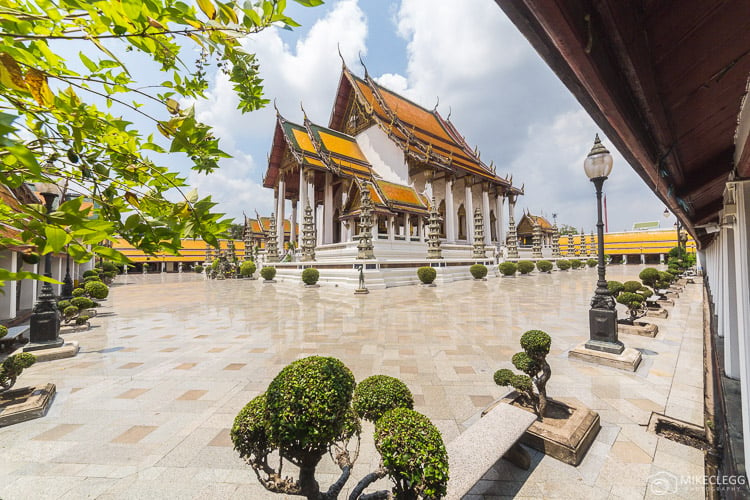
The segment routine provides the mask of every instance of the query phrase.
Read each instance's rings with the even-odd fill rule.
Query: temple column
[[[737,286],[737,272],[734,236],[734,230],[730,227],[722,227],[719,242],[722,254],[722,260],[725,264],[724,270],[721,274],[721,285],[722,303],[720,309],[718,327],[720,336],[724,336],[724,370],[727,377],[738,379],[740,374],[739,355],[739,346]]]
[[[292,200],[292,215],[290,219],[290,243],[296,243],[297,237],[296,239],[297,227],[297,218],[298,214],[297,207],[297,200]]]
[[[285,228],[284,221],[285,216],[284,212],[285,204],[285,179],[282,174],[279,179],[278,204],[277,215],[278,246],[280,256],[284,253]]]
[[[491,231],[490,210],[490,206],[489,195],[487,186],[484,182],[482,185],[482,210],[484,230],[484,242],[486,246],[491,246]]]
[[[503,206],[505,198],[503,194],[497,194],[495,199],[496,209],[495,211],[496,215],[496,228],[497,242],[499,246],[505,246],[505,231],[503,221]]]
[[[390,241],[394,241],[395,239],[395,217],[393,216],[389,216],[387,220],[388,234],[388,240]]]
[[[474,181],[468,176],[464,177],[465,189],[465,197],[464,206],[466,213],[465,224],[466,222],[466,236],[468,244],[473,244],[474,240],[474,236],[473,219],[474,215],[472,185]]]
[[[323,224],[324,238],[324,244],[330,244],[333,240],[333,195],[332,174],[328,171],[325,175],[324,196],[324,220]]]
[[[456,239],[456,212],[454,207],[453,188],[453,179],[446,177],[445,180],[445,220],[446,240],[450,243],[455,243]]]

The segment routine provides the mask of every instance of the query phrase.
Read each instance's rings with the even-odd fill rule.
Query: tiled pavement
[[[645,427],[652,410],[702,424],[701,286],[689,285],[666,319],[649,319],[661,327],[656,339],[626,335],[620,337],[628,346],[641,349],[645,361],[635,374],[568,360],[566,351],[588,338],[586,310],[596,282],[595,269],[521,277],[450,283],[433,288],[401,287],[355,296],[350,289],[325,285],[310,290],[291,282],[264,284],[259,281],[206,281],[192,274],[120,277],[89,331],[65,335],[81,343],[81,353],[74,358],[36,364],[22,375],[18,385],[54,382],[59,393],[47,417],[0,429],[0,497],[6,500],[36,498],[242,498],[249,499],[282,498],[266,492],[232,449],[228,431],[238,410],[265,388],[276,373],[290,361],[310,354],[336,355],[352,369],[358,381],[377,372],[399,377],[408,384],[415,396],[416,406],[440,428],[447,443],[477,418],[481,409],[506,392],[491,381],[495,369],[510,366],[521,334],[530,328],[544,329],[554,338],[549,359],[553,373],[547,392],[553,397],[575,397],[601,414],[602,430],[582,464],[574,468],[532,451],[532,469],[524,472],[500,460],[474,488],[471,499],[513,496],[531,498],[642,498],[658,493],[664,482],[703,477],[703,453],[648,433]],[[353,473],[355,479],[372,470],[378,461],[366,427],[362,453]],[[623,279],[636,274],[641,266],[608,267],[608,279]],[[673,498],[703,498],[702,486],[680,485]]]

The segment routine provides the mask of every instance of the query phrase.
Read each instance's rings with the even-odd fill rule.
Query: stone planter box
[[[548,399],[547,416],[542,420],[536,420],[518,441],[528,446],[565,463],[575,466],[580,464],[597,435],[601,427],[599,414],[585,406],[578,400],[565,398],[558,400]],[[514,391],[507,395],[502,401],[520,408],[531,411],[517,403],[521,395]]]
[[[647,317],[653,317],[665,319],[668,318],[668,312],[667,310],[662,308],[657,308],[659,309],[649,309],[647,312]]]
[[[44,385],[14,389],[6,392],[0,395],[0,427],[14,424],[41,417],[46,414],[53,401],[56,390],[56,385],[49,383]]]
[[[656,336],[658,332],[658,326],[653,324],[644,322],[636,321],[633,325],[623,324],[618,324],[618,334],[628,334],[652,337],[652,338]]]
[[[316,283],[314,284],[304,284],[304,287],[307,288],[320,288],[320,285]]]

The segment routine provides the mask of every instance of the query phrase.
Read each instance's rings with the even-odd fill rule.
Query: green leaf
[[[30,279],[47,282],[54,284],[61,284],[63,283],[53,278],[38,274],[25,271],[11,272],[5,269],[0,268],[0,281],[16,281],[24,279]]]
[[[195,188],[191,190],[185,195],[186,200],[191,203],[196,203],[198,200],[198,192]]]
[[[45,233],[46,243],[42,253],[46,254],[51,252],[56,253],[61,251],[64,247],[72,238],[64,229],[53,226],[45,226]]]
[[[120,263],[131,263],[130,259],[120,252],[109,247],[97,245],[92,248],[92,252],[96,254],[107,258],[115,262]]]

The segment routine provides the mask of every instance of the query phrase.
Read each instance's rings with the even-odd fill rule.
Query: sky
[[[583,162],[598,132],[614,157],[614,168],[605,186],[610,231],[629,230],[635,222],[659,221],[662,227],[671,227],[675,219],[663,217],[664,205],[651,193],[560,81],[492,0],[342,0],[307,9],[289,1],[287,14],[303,25],[291,31],[272,27],[244,41],[246,49],[258,55],[267,99],[275,100],[282,115],[291,121],[302,122],[302,106],[312,122],[327,126],[341,71],[340,51],[348,67],[361,77],[364,73],[360,57],[371,76],[381,84],[429,109],[435,107],[451,120],[470,145],[477,145],[484,163],[494,162],[498,174],[512,176],[514,185],[526,188],[516,207],[516,221],[525,210],[551,218],[556,212],[558,223],[583,229],[587,233],[595,229],[596,207],[594,187],[584,173]],[[208,177],[179,167],[202,196],[211,194],[220,211],[241,221],[242,213],[268,215],[273,211],[273,191],[261,187],[274,130],[275,113],[273,106],[245,115],[236,110],[237,99],[225,77],[213,74],[208,100],[196,102],[197,117],[213,127],[223,149],[234,157],[220,162],[221,168]]]

